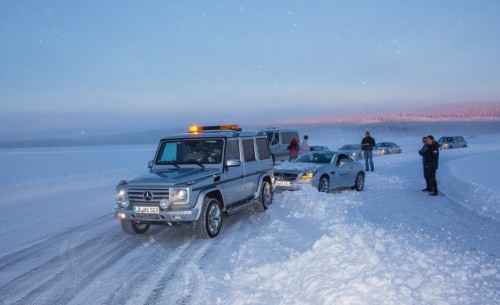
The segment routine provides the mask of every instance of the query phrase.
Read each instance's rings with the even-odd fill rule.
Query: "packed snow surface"
[[[394,141],[405,148],[402,154],[374,157],[376,171],[367,173],[365,189],[361,192],[345,189],[325,194],[310,188],[299,191],[275,193],[273,204],[264,214],[248,210],[230,217],[224,216],[221,234],[212,240],[195,239],[191,225],[155,226],[144,236],[126,235],[113,215],[115,184],[122,179],[131,179],[147,171],[146,163],[153,158],[156,147],[151,145],[95,147],[0,149],[0,203],[3,219],[0,231],[0,304],[345,304],[500,304],[500,220],[499,204],[500,136],[468,138],[470,148],[442,151],[438,176],[440,196],[432,197],[423,192],[422,164],[418,152],[420,138],[378,135],[374,138]],[[322,130],[308,132],[310,145],[326,145],[333,149],[361,139],[332,135]]]

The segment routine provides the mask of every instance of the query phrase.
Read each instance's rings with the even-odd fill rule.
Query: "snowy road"
[[[475,196],[453,190],[455,180],[447,178],[461,158],[469,158],[479,152],[500,156],[499,146],[450,152],[443,156],[438,178],[444,193],[454,191],[456,196],[431,197],[419,190],[423,187],[419,159],[414,152],[375,158],[377,172],[368,173],[365,191],[357,192],[348,190],[324,194],[312,190],[276,193],[274,203],[266,213],[244,212],[224,219],[221,234],[214,240],[195,240],[190,226],[155,227],[144,236],[129,236],[122,231],[118,221],[112,215],[115,183],[123,178],[130,178],[142,172],[154,151],[154,146],[109,148],[4,150],[0,154],[3,220],[0,229],[0,304],[500,304],[500,223],[490,205],[480,211],[463,204]]]

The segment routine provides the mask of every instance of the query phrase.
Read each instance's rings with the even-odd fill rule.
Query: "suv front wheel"
[[[150,224],[144,223],[138,223],[134,221],[128,220],[121,220],[121,224],[123,229],[126,233],[134,235],[138,235],[146,233],[149,229],[150,228]]]
[[[219,201],[214,198],[210,198],[206,197],[204,200],[200,217],[194,222],[194,229],[198,237],[207,239],[216,237],[219,233],[221,228],[222,222],[222,216],[220,208]]]

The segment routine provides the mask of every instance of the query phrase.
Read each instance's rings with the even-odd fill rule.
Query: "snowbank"
[[[477,293],[483,293],[481,300],[493,300],[495,296],[477,290],[472,283],[479,279],[487,287],[496,284],[488,281],[498,272],[494,265],[482,264],[475,258],[456,254],[430,243],[424,248],[419,247],[405,237],[393,234],[359,220],[356,214],[357,192],[344,192],[337,194],[321,194],[310,188],[300,192],[288,192],[277,195],[276,201],[282,203],[280,208],[288,210],[287,217],[291,223],[296,219],[304,220],[312,226],[317,225],[323,229],[324,234],[316,240],[308,250],[300,253],[292,253],[287,260],[265,264],[242,262],[243,266],[235,269],[235,273],[226,278],[239,286],[231,288],[232,294],[228,295],[229,299],[220,299],[220,304],[398,304],[466,304],[475,303]],[[268,239],[255,238],[253,248],[263,248]],[[324,201],[334,195],[338,201],[333,205]],[[413,236],[423,244],[427,244],[426,237]],[[281,233],[272,229],[267,234],[274,236]],[[248,257],[248,253],[238,253],[237,257]],[[251,291],[241,291],[241,287],[252,287]],[[246,252],[246,248],[239,250]],[[284,226],[272,226],[279,228]]]
[[[481,215],[495,219],[500,221],[500,154],[497,153],[493,154],[487,154],[465,157],[445,163],[442,169],[441,177],[446,177],[446,179],[442,179],[440,189],[446,196],[468,209]]]

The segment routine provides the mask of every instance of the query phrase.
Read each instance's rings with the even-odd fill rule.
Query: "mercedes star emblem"
[[[147,201],[149,201],[153,199],[153,195],[152,192],[148,191],[145,191],[143,194],[143,198]]]

